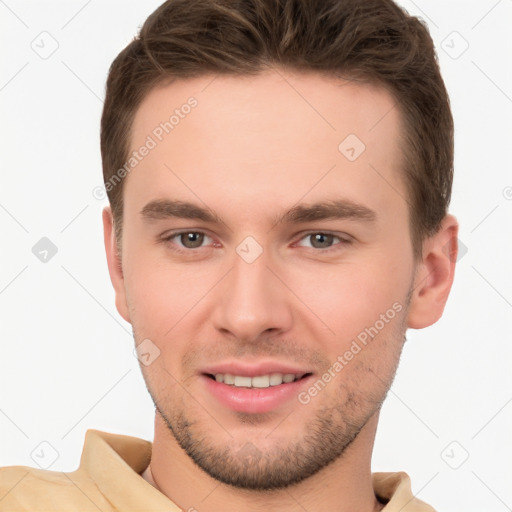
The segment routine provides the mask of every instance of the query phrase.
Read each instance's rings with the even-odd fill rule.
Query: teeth
[[[251,377],[238,376],[234,376],[234,385],[237,387],[251,387],[251,381],[252,381]]]
[[[252,387],[261,388],[266,388],[270,386],[270,377],[269,375],[265,375],[263,376],[257,376],[250,379]]]
[[[282,374],[271,374],[269,379],[270,381],[270,385],[273,386],[281,384],[283,382],[283,378]]]
[[[241,376],[237,376],[229,374],[215,374],[215,380],[219,382],[237,387],[242,387],[267,388],[271,386],[276,386],[285,383],[290,383],[301,378],[305,374],[289,374],[273,373],[269,375],[262,375],[253,377]]]

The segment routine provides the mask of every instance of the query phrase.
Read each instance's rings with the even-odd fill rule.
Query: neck
[[[377,500],[372,487],[371,459],[378,418],[378,411],[369,420],[342,456],[316,474],[300,483],[284,489],[268,491],[257,491],[237,489],[219,482],[208,475],[193,462],[177,443],[158,413],[155,419],[155,435],[153,445],[151,463],[142,476],[151,484],[182,509],[188,511],[215,512],[219,510],[230,512],[277,509],[283,512],[294,512],[330,510],[341,512],[357,511],[374,512],[381,510],[384,505]]]

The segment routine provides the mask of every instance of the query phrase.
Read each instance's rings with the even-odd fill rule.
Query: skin
[[[133,150],[140,147],[154,128],[193,95],[199,103],[125,178],[121,255],[117,252],[110,207],[103,212],[106,253],[119,313],[132,324],[136,345],[149,337],[161,353],[149,366],[140,365],[156,409],[152,462],[143,476],[184,510],[217,511],[371,511],[383,508],[372,490],[370,462],[380,408],[395,375],[407,328],[425,328],[440,319],[453,281],[458,227],[455,217],[447,214],[438,233],[423,243],[423,260],[414,262],[409,227],[409,207],[400,168],[400,116],[389,93],[380,87],[316,75],[273,69],[252,77],[212,76],[177,81],[149,92],[135,116],[131,141]],[[230,360],[283,362],[305,367],[319,378],[351,345],[352,341],[397,302],[402,308],[308,405],[294,399],[266,414],[240,414],[220,404],[206,389],[199,372],[207,365]],[[356,219],[326,219],[297,224],[275,224],[274,219],[300,202],[307,204],[329,199],[346,199],[373,209],[377,218],[372,222]],[[165,198],[192,202],[215,212],[223,221],[215,224],[199,220],[171,218],[145,221],[140,212],[149,201]],[[349,161],[337,148],[348,134],[356,134],[367,148],[355,161]],[[247,236],[252,236],[264,252],[249,264],[235,250]],[[162,242],[160,237],[182,229],[206,234],[195,247],[185,236]],[[254,463],[245,465],[244,452],[250,446]],[[317,241],[314,232],[336,235]]]

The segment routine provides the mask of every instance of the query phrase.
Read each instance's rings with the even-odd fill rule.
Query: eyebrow
[[[337,199],[308,204],[300,204],[293,207],[283,215],[275,219],[275,224],[283,224],[287,223],[294,224],[303,223],[321,220],[338,219],[346,219],[373,222],[376,220],[377,216],[376,212],[366,206],[344,199]]]
[[[150,220],[161,220],[169,218],[181,218],[185,219],[198,220],[211,223],[222,223],[221,219],[212,211],[189,202],[183,201],[164,199],[160,199],[151,201],[144,206],[140,212],[143,219]]]
[[[346,219],[373,223],[377,218],[376,212],[364,205],[345,199],[337,199],[308,204],[302,204],[296,205],[282,215],[275,218],[273,225],[282,224],[297,224],[323,220]],[[201,221],[216,224],[224,223],[221,218],[210,209],[185,201],[165,199],[151,200],[139,211],[143,219],[148,221],[155,220],[164,220],[170,218],[178,218]]]

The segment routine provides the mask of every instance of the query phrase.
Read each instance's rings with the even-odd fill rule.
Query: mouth
[[[278,410],[282,406],[293,406],[293,402],[296,401],[295,408],[302,403],[298,401],[299,393],[309,386],[314,373],[309,372],[300,374],[284,373],[274,373],[250,376],[225,373],[203,373],[201,376],[208,402],[212,400],[231,411],[242,412],[250,414],[262,414]]]
[[[250,376],[235,375],[227,373],[225,374],[221,373],[213,374],[206,373],[205,375],[216,382],[239,388],[254,388],[263,389],[284,384],[287,384],[295,382],[310,376],[313,373],[303,373],[299,374],[287,373],[274,373],[250,377]]]

